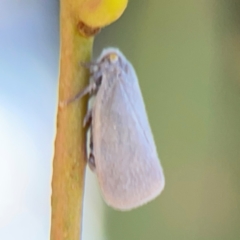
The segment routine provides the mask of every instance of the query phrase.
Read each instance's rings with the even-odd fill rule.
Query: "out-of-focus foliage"
[[[128,213],[120,213],[109,209],[106,220],[106,225],[109,239],[142,240],[149,239],[153,240],[166,239],[188,240],[197,239],[211,240],[240,239],[240,183],[239,179],[240,171],[240,41],[240,5],[238,1],[131,1],[123,17],[117,22],[102,32],[96,40],[96,53],[104,47],[111,45],[119,47],[133,63],[139,78],[149,117],[166,177],[166,186],[161,196],[155,201],[143,207]]]

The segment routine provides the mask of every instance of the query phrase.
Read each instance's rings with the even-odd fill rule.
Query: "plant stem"
[[[86,159],[86,132],[83,126],[83,119],[86,112],[87,100],[84,96],[84,98],[68,105],[62,108],[58,106],[57,121],[57,129],[55,143],[55,150],[53,162],[52,191],[52,196],[51,201],[52,207],[51,240],[79,240],[80,234],[83,196]],[[90,62],[91,52],[92,54],[93,37],[87,38],[81,36],[77,29],[77,22],[72,15],[69,7],[70,1],[66,0],[61,0],[60,15],[60,65],[59,88],[59,101],[64,101],[70,99],[86,85],[88,81],[88,71],[80,63]]]

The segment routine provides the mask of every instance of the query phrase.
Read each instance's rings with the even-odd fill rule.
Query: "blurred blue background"
[[[240,239],[240,180],[240,16],[240,2],[235,0],[183,1],[130,1],[129,5],[122,17],[115,23],[102,30],[95,40],[94,57],[98,55],[104,47],[112,46],[120,48],[136,69],[166,179],[166,186],[161,196],[149,204],[130,212],[119,212],[106,207],[101,198],[95,176],[87,170],[86,190],[84,208],[83,239],[145,240],[172,239],[182,240],[202,239],[207,240]],[[8,240],[17,239],[49,239],[50,215],[51,174],[57,98],[57,87],[59,52],[59,1],[35,0],[1,0],[0,5],[0,195],[0,239]]]

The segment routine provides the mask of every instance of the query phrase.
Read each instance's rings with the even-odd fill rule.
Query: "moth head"
[[[101,58],[100,63],[101,64],[106,64],[106,66],[112,65],[112,66],[118,63],[120,59],[119,55],[115,52],[110,52],[108,53]]]
[[[108,48],[103,50],[101,54],[97,60],[98,63],[103,62],[107,62],[111,64],[117,63],[122,57],[123,59],[123,56],[119,50],[115,48],[111,47]]]
[[[106,73],[106,71],[110,73],[113,72],[118,74],[120,72],[125,71],[125,68],[127,64],[129,64],[122,53],[117,49],[115,48],[108,48],[103,50],[99,58],[97,59],[96,64],[97,66],[98,64],[98,70],[97,68],[94,72],[100,71]]]

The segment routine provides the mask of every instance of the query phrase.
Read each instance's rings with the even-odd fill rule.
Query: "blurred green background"
[[[136,210],[129,212],[119,212],[106,207],[104,236],[111,240],[123,240],[194,239],[216,240],[227,239],[240,239],[240,183],[239,179],[240,171],[240,44],[240,2],[231,0],[225,1],[193,0],[171,1],[136,1],[130,0],[128,7],[123,15],[117,22],[102,30],[95,40],[95,57],[99,54],[102,48],[110,46],[118,47],[133,64],[138,75],[144,99],[166,179],[165,191],[156,200]]]

